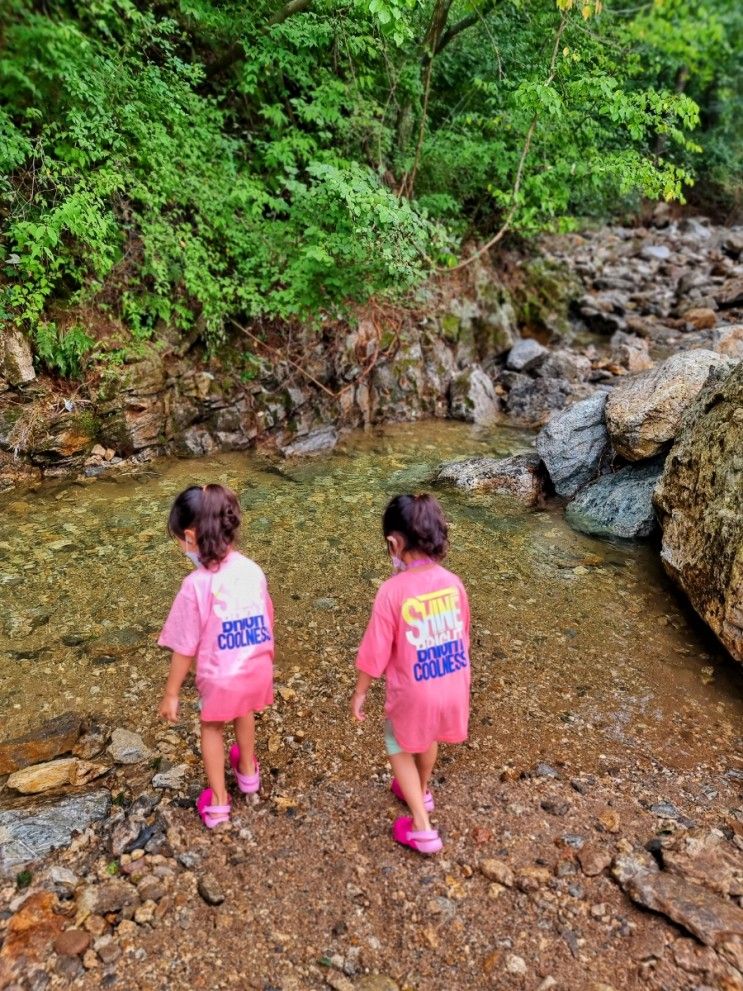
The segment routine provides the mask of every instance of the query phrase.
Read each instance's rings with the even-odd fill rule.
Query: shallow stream
[[[190,566],[164,531],[171,498],[187,484],[220,481],[237,489],[245,513],[241,547],[266,570],[277,609],[277,704],[264,717],[263,735],[279,762],[282,741],[321,760],[352,761],[359,733],[371,744],[374,730],[353,726],[347,714],[354,655],[376,587],[390,571],[378,525],[385,501],[396,492],[419,489],[440,460],[474,453],[506,454],[529,448],[530,435],[507,428],[485,433],[454,423],[429,422],[351,436],[333,454],[298,464],[272,462],[258,455],[226,454],[197,461],[161,461],[136,478],[105,477],[87,484],[61,484],[3,496],[0,547],[0,661],[2,734],[10,736],[65,710],[100,713],[108,722],[138,729],[151,739],[160,732],[155,712],[169,659],[154,643],[177,585]],[[683,768],[728,761],[737,748],[743,707],[742,678],[673,593],[652,546],[599,542],[569,530],[558,507],[535,511],[522,509],[509,500],[445,490],[439,494],[452,523],[450,566],[462,576],[470,592],[473,618],[473,698],[471,747],[492,768],[543,759],[601,769],[627,759]],[[195,695],[189,689],[184,702],[184,721],[196,725]]]

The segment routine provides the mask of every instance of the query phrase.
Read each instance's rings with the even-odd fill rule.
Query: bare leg
[[[428,784],[437,758],[438,750],[438,743],[434,742],[425,752],[415,754],[414,757],[420,780],[421,793],[424,795],[428,789]]]
[[[428,817],[423,805],[423,795],[421,790],[420,777],[414,754],[402,752],[389,758],[395,776],[399,784],[407,804],[413,817],[415,831],[427,831],[431,829]]]
[[[253,711],[234,720],[234,727],[236,739],[240,750],[240,757],[238,769],[241,774],[252,777],[256,772],[256,767],[254,759],[255,735],[255,721]]]
[[[208,781],[212,791],[212,800],[214,805],[222,806],[228,804],[228,797],[225,782],[225,771],[224,766],[225,756],[223,735],[224,731],[224,722],[201,722],[201,738],[202,756]]]

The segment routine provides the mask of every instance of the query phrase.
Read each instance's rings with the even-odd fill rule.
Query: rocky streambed
[[[535,462],[532,431],[427,421],[343,437],[334,451],[311,460],[279,462],[261,455],[221,454],[199,461],[159,461],[137,478],[112,473],[5,494],[0,587],[3,623],[0,848],[4,879],[0,892],[0,982],[9,987],[256,988],[392,991],[450,988],[690,989],[743,987],[740,957],[743,808],[740,674],[721,647],[679,602],[652,544],[604,541],[569,527],[560,504],[543,498],[544,470],[536,469],[533,506],[508,493],[440,488],[452,524],[452,565],[468,582],[475,621],[472,733],[467,747],[445,748],[436,778],[437,822],[447,842],[443,856],[428,862],[393,846],[388,829],[399,809],[391,795],[381,739],[381,693],[377,692],[363,728],[347,716],[354,653],[375,588],[389,568],[378,532],[379,511],[391,492],[427,484],[445,459],[511,460],[519,492],[522,462]],[[265,787],[255,804],[236,802],[233,829],[219,836],[205,834],[191,805],[201,786],[196,697],[188,685],[178,726],[158,725],[154,714],[167,663],[153,639],[186,564],[165,536],[161,525],[170,499],[185,483],[220,479],[238,490],[245,514],[244,548],[262,562],[277,604],[277,699],[257,727]]]

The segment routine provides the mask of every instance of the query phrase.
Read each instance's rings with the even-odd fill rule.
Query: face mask
[[[404,561],[400,558],[394,555],[391,555],[391,562],[394,573],[398,573],[406,570],[406,565]]]
[[[185,551],[185,555],[191,560],[195,567],[200,566],[201,560],[197,552],[193,551]]]

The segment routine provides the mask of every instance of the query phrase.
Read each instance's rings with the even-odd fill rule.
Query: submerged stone
[[[478,457],[460,461],[448,462],[440,466],[435,480],[440,483],[449,483],[465,491],[482,491],[511,496],[528,506],[536,505],[544,493],[545,476],[541,460],[537,454],[527,453],[499,459],[488,457]]]
[[[656,528],[657,522],[652,502],[653,491],[662,472],[663,464],[661,458],[643,465],[630,465],[613,474],[604,476],[582,490],[566,508],[566,519],[574,529],[598,537],[633,539],[648,537]]]

